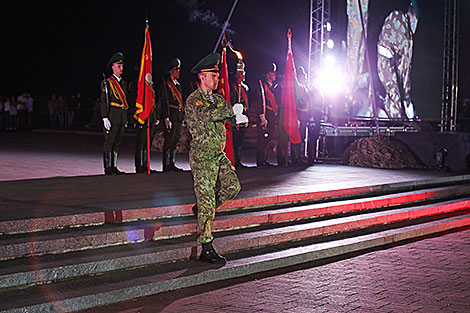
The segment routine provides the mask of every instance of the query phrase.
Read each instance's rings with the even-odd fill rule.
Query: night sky
[[[94,99],[98,94],[100,81],[107,61],[114,52],[121,51],[126,56],[125,77],[128,81],[137,75],[135,68],[139,65],[143,44],[145,19],[148,15],[152,43],[155,81],[161,77],[169,61],[176,56],[182,60],[181,80],[186,94],[190,92],[189,81],[196,79],[189,71],[196,62],[212,51],[232,5],[233,1],[203,0],[156,0],[152,1],[81,1],[39,2],[25,3],[17,1],[2,9],[0,28],[2,43],[2,86],[0,94],[7,95],[28,91],[35,97],[46,96],[55,93],[67,96],[78,91]],[[253,88],[267,62],[275,61],[283,72],[286,53],[286,34],[289,26],[293,33],[293,48],[296,65],[307,66],[310,0],[239,0],[230,23],[228,36],[234,47],[242,52],[245,58],[248,84]],[[413,100],[420,116],[435,118],[440,116],[442,70],[443,1],[421,1],[422,15],[415,39],[415,46],[412,76]],[[333,38],[340,40],[346,35],[344,1],[332,0],[332,10]],[[470,6],[468,1],[460,1],[461,35],[461,51],[467,51]],[[460,97],[469,97],[469,71],[463,71],[470,65],[461,52],[460,81]],[[229,71],[234,70],[235,60],[233,54],[229,54]]]

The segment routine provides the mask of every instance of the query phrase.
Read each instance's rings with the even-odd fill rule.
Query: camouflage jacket
[[[192,137],[191,146],[191,150],[211,152],[218,152],[223,151],[225,147],[226,137],[225,120],[233,118],[234,116],[233,110],[230,104],[228,104],[222,96],[218,94],[206,95],[200,87],[188,96],[185,107],[186,119],[189,130]]]

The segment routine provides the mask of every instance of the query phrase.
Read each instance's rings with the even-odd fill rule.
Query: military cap
[[[176,58],[174,58],[174,59],[170,61],[167,67],[167,71],[169,71],[174,68],[179,68],[181,67],[181,63],[180,59]]]
[[[277,65],[273,62],[271,62],[266,65],[264,73],[275,72],[276,72],[277,68]]]
[[[211,53],[198,62],[191,70],[192,73],[211,72],[216,72],[220,71],[218,66],[220,61],[220,54],[216,53]]]
[[[124,57],[122,53],[120,52],[116,52],[118,53],[113,54],[109,60],[107,64],[107,68],[111,68],[114,64],[124,64]]]

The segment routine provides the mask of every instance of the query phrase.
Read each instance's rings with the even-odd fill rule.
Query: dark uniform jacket
[[[257,88],[256,110],[258,115],[265,113],[266,116],[271,115],[277,116],[279,109],[279,100],[277,96],[278,92],[277,89],[278,89],[276,84],[269,85],[267,82],[263,81],[262,84],[262,91],[259,85]]]
[[[248,97],[249,88],[246,84],[242,82],[239,86],[236,82],[232,82],[231,87],[230,95],[231,101],[232,106],[237,103],[241,103],[244,108],[244,112],[245,116],[249,108],[249,104]]]
[[[296,104],[297,116],[299,120],[303,122],[307,122],[310,119],[311,115],[311,96],[310,92],[305,85],[299,84],[296,80],[295,87],[295,92]]]
[[[161,111],[161,116],[159,117],[163,120],[168,117],[173,122],[177,121],[182,122],[184,118],[184,110],[182,94],[182,86],[178,83],[175,85],[171,79],[166,79],[164,85],[160,86],[159,93],[159,107]]]
[[[109,110],[113,107],[115,108],[128,109],[124,106],[127,106],[127,99],[128,93],[127,84],[122,78],[118,83],[122,92],[124,96],[123,100],[118,89],[111,82],[110,78],[107,79],[109,109],[108,104],[106,100],[106,94],[104,80],[101,85],[101,94],[100,101],[101,99],[100,109],[102,118],[109,117]]]

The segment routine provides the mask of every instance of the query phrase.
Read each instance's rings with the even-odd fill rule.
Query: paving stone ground
[[[341,259],[333,259],[307,267],[298,267],[285,270],[272,272],[267,275],[211,284],[139,299],[86,311],[88,313],[120,312],[124,313],[177,312],[238,312],[242,313],[263,312],[289,312],[296,313],[305,312],[334,313],[347,312],[378,313],[395,312],[399,313],[410,312],[430,313],[447,312],[470,313],[470,230],[468,229],[380,250],[371,251]]]

